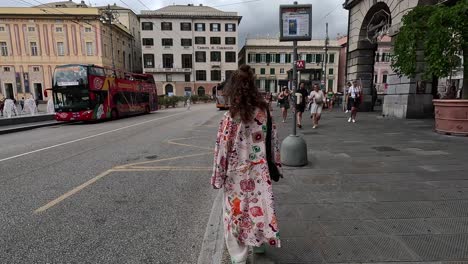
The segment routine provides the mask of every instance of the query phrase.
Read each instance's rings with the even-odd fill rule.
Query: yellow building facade
[[[39,100],[47,100],[51,93],[46,90],[52,88],[52,77],[54,69],[58,65],[78,63],[83,64],[94,64],[108,67],[112,67],[112,50],[115,68],[135,72],[141,72],[141,46],[129,29],[130,27],[116,21],[112,25],[112,37],[113,47],[111,43],[111,25],[103,17],[104,9],[79,6],[73,8],[69,7],[0,8],[0,99],[11,97],[17,99],[32,97]]]

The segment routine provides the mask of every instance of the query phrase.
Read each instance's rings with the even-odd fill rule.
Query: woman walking
[[[266,243],[275,247],[280,247],[279,230],[275,212],[270,174],[268,167],[265,140],[267,132],[267,124],[269,113],[267,104],[255,85],[255,78],[250,66],[243,65],[233,74],[226,87],[226,96],[231,103],[229,111],[224,115],[219,127],[215,149],[213,174],[211,180],[212,186],[217,189],[223,188],[224,192],[223,210],[224,214],[224,231],[227,249],[231,257],[232,263],[246,263],[249,246],[259,247]],[[278,140],[275,125],[272,125],[271,150],[274,161],[279,168],[280,158]]]
[[[316,83],[315,85],[314,83],[313,89],[308,98],[312,103],[311,108],[311,117],[313,121],[313,129],[317,128],[319,120],[320,120],[324,102],[325,98],[325,96],[323,92]]]
[[[361,90],[358,86],[356,81],[354,81],[352,86],[349,88],[348,93],[348,99],[350,103],[349,103],[351,107],[351,115],[348,120],[348,122],[352,122],[355,123],[356,121],[357,112],[360,104],[361,96]]]
[[[288,88],[286,87],[284,87],[282,91],[278,96],[278,102],[280,103],[280,107],[282,110],[282,118],[283,118],[282,122],[285,123],[286,121],[287,116],[287,112],[290,107],[290,101],[289,103],[290,98],[290,94]]]

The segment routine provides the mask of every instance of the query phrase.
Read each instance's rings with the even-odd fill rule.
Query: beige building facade
[[[91,64],[112,67],[111,49],[113,49],[116,68],[131,71],[141,70],[141,65],[138,61],[141,57],[140,53],[141,47],[126,25],[117,22],[112,25],[113,47],[111,47],[111,28],[109,24],[101,22],[103,9],[86,7],[84,3],[76,4],[67,0],[66,5],[61,2],[49,4],[45,7],[13,8],[0,8],[0,99],[9,97],[17,99],[32,97],[39,100],[47,100],[51,93],[46,90],[52,87],[52,75],[56,66],[70,63]]]
[[[293,57],[293,49],[292,42],[281,42],[276,38],[248,38],[239,55],[239,64],[248,64],[254,69],[257,77],[257,86],[263,91],[267,92],[278,93],[283,86],[288,86],[288,82],[291,76]],[[305,69],[301,71],[300,80],[305,83],[308,87],[315,83],[320,84],[328,90],[329,88],[335,92],[338,92],[338,66],[340,58],[340,46],[336,40],[330,40],[328,46],[328,60],[326,64],[324,63],[325,53],[324,48],[325,40],[298,41],[298,60],[305,60]]]
[[[237,69],[238,39],[238,28],[241,18],[234,12],[224,12],[204,5],[196,6],[191,5],[177,5],[169,6],[153,11],[142,11],[140,17],[142,37],[143,69],[145,73],[153,74],[159,94],[182,96],[191,94],[204,95],[211,95],[215,86],[228,78],[230,74]]]

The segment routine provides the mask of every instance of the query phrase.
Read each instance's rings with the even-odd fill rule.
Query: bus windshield
[[[67,111],[74,111],[89,110],[91,107],[89,93],[87,89],[81,89],[62,89],[54,91],[54,103],[56,111],[59,111],[64,109]]]
[[[54,72],[54,82],[53,84],[55,87],[59,86],[60,87],[72,86],[85,85],[88,83],[87,76],[87,67],[79,65],[73,65],[69,66],[57,67]]]

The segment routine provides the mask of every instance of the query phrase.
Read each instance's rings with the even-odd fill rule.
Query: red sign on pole
[[[305,69],[305,61],[303,60],[300,60],[296,61],[296,67],[298,70],[303,69]]]

